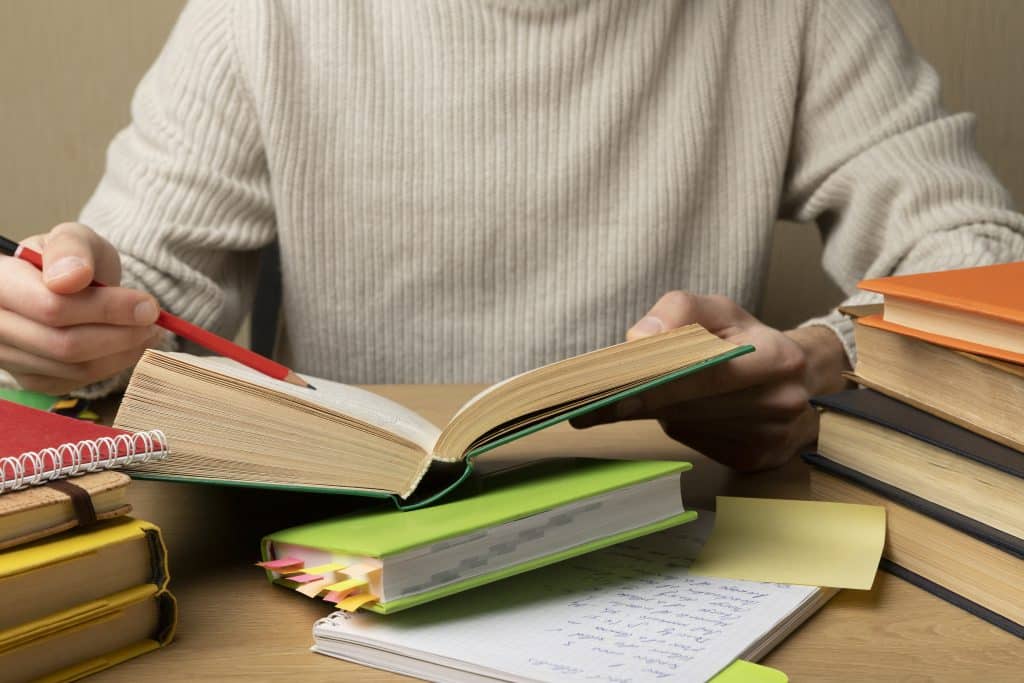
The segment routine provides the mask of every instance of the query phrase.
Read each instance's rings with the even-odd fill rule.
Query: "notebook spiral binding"
[[[115,437],[103,437],[93,440],[77,442],[25,453],[13,458],[4,459],[0,468],[0,493],[46,483],[52,480],[135,464],[165,459],[169,453],[165,435],[158,430],[129,434],[122,434]]]

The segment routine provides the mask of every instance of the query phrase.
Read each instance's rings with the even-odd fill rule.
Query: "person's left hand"
[[[667,435],[736,470],[751,471],[780,465],[817,438],[817,413],[808,402],[809,397],[843,389],[847,383],[840,373],[848,367],[844,349],[836,334],[826,327],[812,326],[783,332],[765,325],[726,297],[697,295],[676,291],[665,294],[642,320],[627,332],[627,339],[631,340],[697,322],[713,333],[733,343],[754,345],[754,352],[624,400],[573,420],[572,425],[583,428],[615,421],[657,418]]]

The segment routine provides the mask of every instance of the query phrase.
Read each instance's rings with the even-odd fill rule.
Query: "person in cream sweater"
[[[153,325],[158,305],[222,335],[232,336],[252,306],[257,250],[277,239],[281,250],[285,319],[281,359],[299,372],[354,383],[488,382],[594,348],[694,322],[757,351],[695,379],[615,406],[577,425],[636,418],[658,418],[669,435],[734,467],[748,469],[777,465],[815,437],[816,420],[806,398],[839,388],[855,354],[850,322],[834,310],[783,332],[755,318],[776,220],[815,221],[824,239],[824,266],[854,304],[868,300],[855,289],[859,279],[1024,259],[1024,220],[973,147],[973,116],[943,111],[935,72],[913,53],[886,3],[753,0],[615,2],[596,0],[479,0],[254,2],[197,0],[187,5],[163,51],[133,96],[131,123],[110,145],[105,176],[79,217],[29,241],[44,252],[44,272],[11,258],[0,259],[0,366],[26,389],[96,395],[117,387],[145,347],[167,343]],[[119,287],[88,289],[93,277]]]

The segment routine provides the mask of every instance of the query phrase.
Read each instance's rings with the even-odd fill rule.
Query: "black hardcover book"
[[[1002,531],[981,523],[976,520],[863,474],[831,460],[817,453],[806,453],[801,456],[805,462],[846,480],[851,481],[871,491],[951,527],[1012,555],[1024,559],[1024,540]]]
[[[919,440],[1020,478],[1024,478],[1024,453],[1020,452],[870,389],[853,389],[812,399],[811,403],[817,406],[863,419],[911,436]],[[1023,407],[1021,420],[1024,421]]]
[[[998,614],[905,568],[882,557],[880,564],[880,568],[982,619],[1014,635],[1019,638],[1024,639],[1024,626]]]

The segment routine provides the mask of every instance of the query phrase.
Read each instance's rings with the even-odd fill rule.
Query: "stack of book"
[[[0,675],[5,681],[74,680],[169,643],[177,620],[174,599],[167,590],[168,576],[165,547],[158,527],[130,517],[127,496],[130,478],[109,468],[131,462],[164,457],[166,450],[160,433],[134,435],[0,400],[0,585]]]
[[[811,494],[818,499],[885,505],[888,535],[882,567],[1019,636],[1024,638],[1024,262],[960,270],[880,279],[861,283],[862,288],[884,294],[883,312],[856,319],[857,364],[853,378],[865,387],[814,400],[821,412],[818,452],[804,457],[811,465]]]

